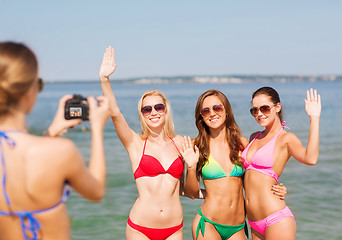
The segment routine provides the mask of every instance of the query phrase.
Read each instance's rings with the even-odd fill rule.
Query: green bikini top
[[[211,154],[210,153],[208,160],[208,161],[202,168],[202,179],[216,179],[220,178],[227,177],[227,175],[226,173],[217,161],[213,158]],[[242,177],[245,171],[242,167],[236,164],[234,164],[229,176],[236,177]]]

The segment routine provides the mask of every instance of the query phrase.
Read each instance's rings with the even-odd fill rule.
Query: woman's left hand
[[[287,195],[287,188],[282,184],[284,183],[281,183],[277,185],[273,185],[271,190],[274,192],[272,193],[279,196],[281,200],[284,200],[286,195]]]
[[[107,97],[101,96],[97,97],[97,103],[93,96],[88,96],[89,110],[89,119],[91,126],[99,129],[103,130],[104,127],[109,117],[109,102]]]
[[[315,89],[314,91],[312,88],[309,90],[307,90],[307,99],[303,100],[305,101],[305,109],[309,117],[320,117],[321,111],[321,98],[319,94],[317,94],[317,90]]]

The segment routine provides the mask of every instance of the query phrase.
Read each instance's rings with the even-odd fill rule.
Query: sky
[[[96,80],[104,51],[110,45],[115,48],[115,59],[118,66],[112,79],[121,79],[160,76],[169,76],[255,74],[294,74],[315,75],[320,74],[342,75],[342,0],[235,0],[216,1],[188,0],[159,0],[155,1],[143,0],[61,0],[57,1],[37,0],[0,0],[0,41],[14,41],[24,43],[34,51],[38,58],[41,77],[49,81],[68,80]]]

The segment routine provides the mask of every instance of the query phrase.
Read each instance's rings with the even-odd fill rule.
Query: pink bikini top
[[[251,169],[257,171],[266,175],[272,177],[278,182],[279,176],[274,172],[273,167],[274,149],[276,140],[278,136],[283,129],[282,127],[279,132],[267,143],[255,152],[251,159],[250,163],[247,162],[247,153],[249,148],[254,141],[263,131],[258,134],[257,135],[249,144],[244,150],[241,155],[246,171]]]
[[[175,159],[168,169],[166,171],[159,161],[155,157],[150,155],[144,154],[146,145],[147,139],[145,141],[143,150],[143,154],[140,161],[139,165],[134,174],[135,179],[139,179],[138,178],[147,176],[148,177],[153,177],[157,176],[161,174],[169,174],[175,178],[179,179],[182,175],[184,167],[182,158],[180,157],[181,155],[177,147],[171,138],[170,138],[179,153],[179,157]]]

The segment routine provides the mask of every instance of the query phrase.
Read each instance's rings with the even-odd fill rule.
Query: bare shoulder
[[[182,146],[183,136],[179,135],[176,135],[173,139],[173,140],[175,143],[177,147],[178,147]]]
[[[132,166],[136,166],[139,162],[142,154],[143,152],[144,142],[145,144],[146,139],[143,139],[140,135],[136,133],[130,145],[128,146],[126,146],[126,150],[129,156],[130,161],[132,165]]]
[[[31,140],[30,148],[29,148],[27,153],[33,157],[33,155],[38,158],[43,157],[49,157],[49,159],[57,158],[61,160],[62,159],[69,159],[74,156],[79,154],[78,150],[76,146],[71,140],[64,138],[41,137],[37,136],[32,136],[30,142]]]
[[[29,166],[31,170],[35,172],[37,176],[55,176],[55,179],[66,179],[71,173],[75,173],[80,169],[84,169],[84,163],[82,155],[75,144],[71,140],[64,138],[41,137],[37,136],[33,136],[28,139],[30,142],[26,144],[25,149],[25,158],[30,162]]]
[[[250,135],[250,137],[249,141],[251,141],[262,131],[256,131],[258,132],[254,132],[254,133]]]
[[[249,141],[247,140],[248,139],[242,136],[241,137],[240,139],[244,147],[246,147],[248,145]]]
[[[63,138],[56,138],[46,137],[42,137],[40,140],[50,146],[53,146],[59,148],[67,148],[71,149],[76,148],[76,146],[73,141],[69,140],[71,139]]]
[[[126,145],[124,145],[128,153],[131,154],[135,152],[140,152],[143,146],[145,139],[142,139],[141,135],[138,133],[134,132],[133,134],[133,138],[131,139],[130,143],[125,146]]]
[[[283,144],[287,144],[293,142],[293,141],[297,141],[299,140],[297,136],[294,133],[285,131],[284,129],[282,134],[280,134],[279,139]]]

